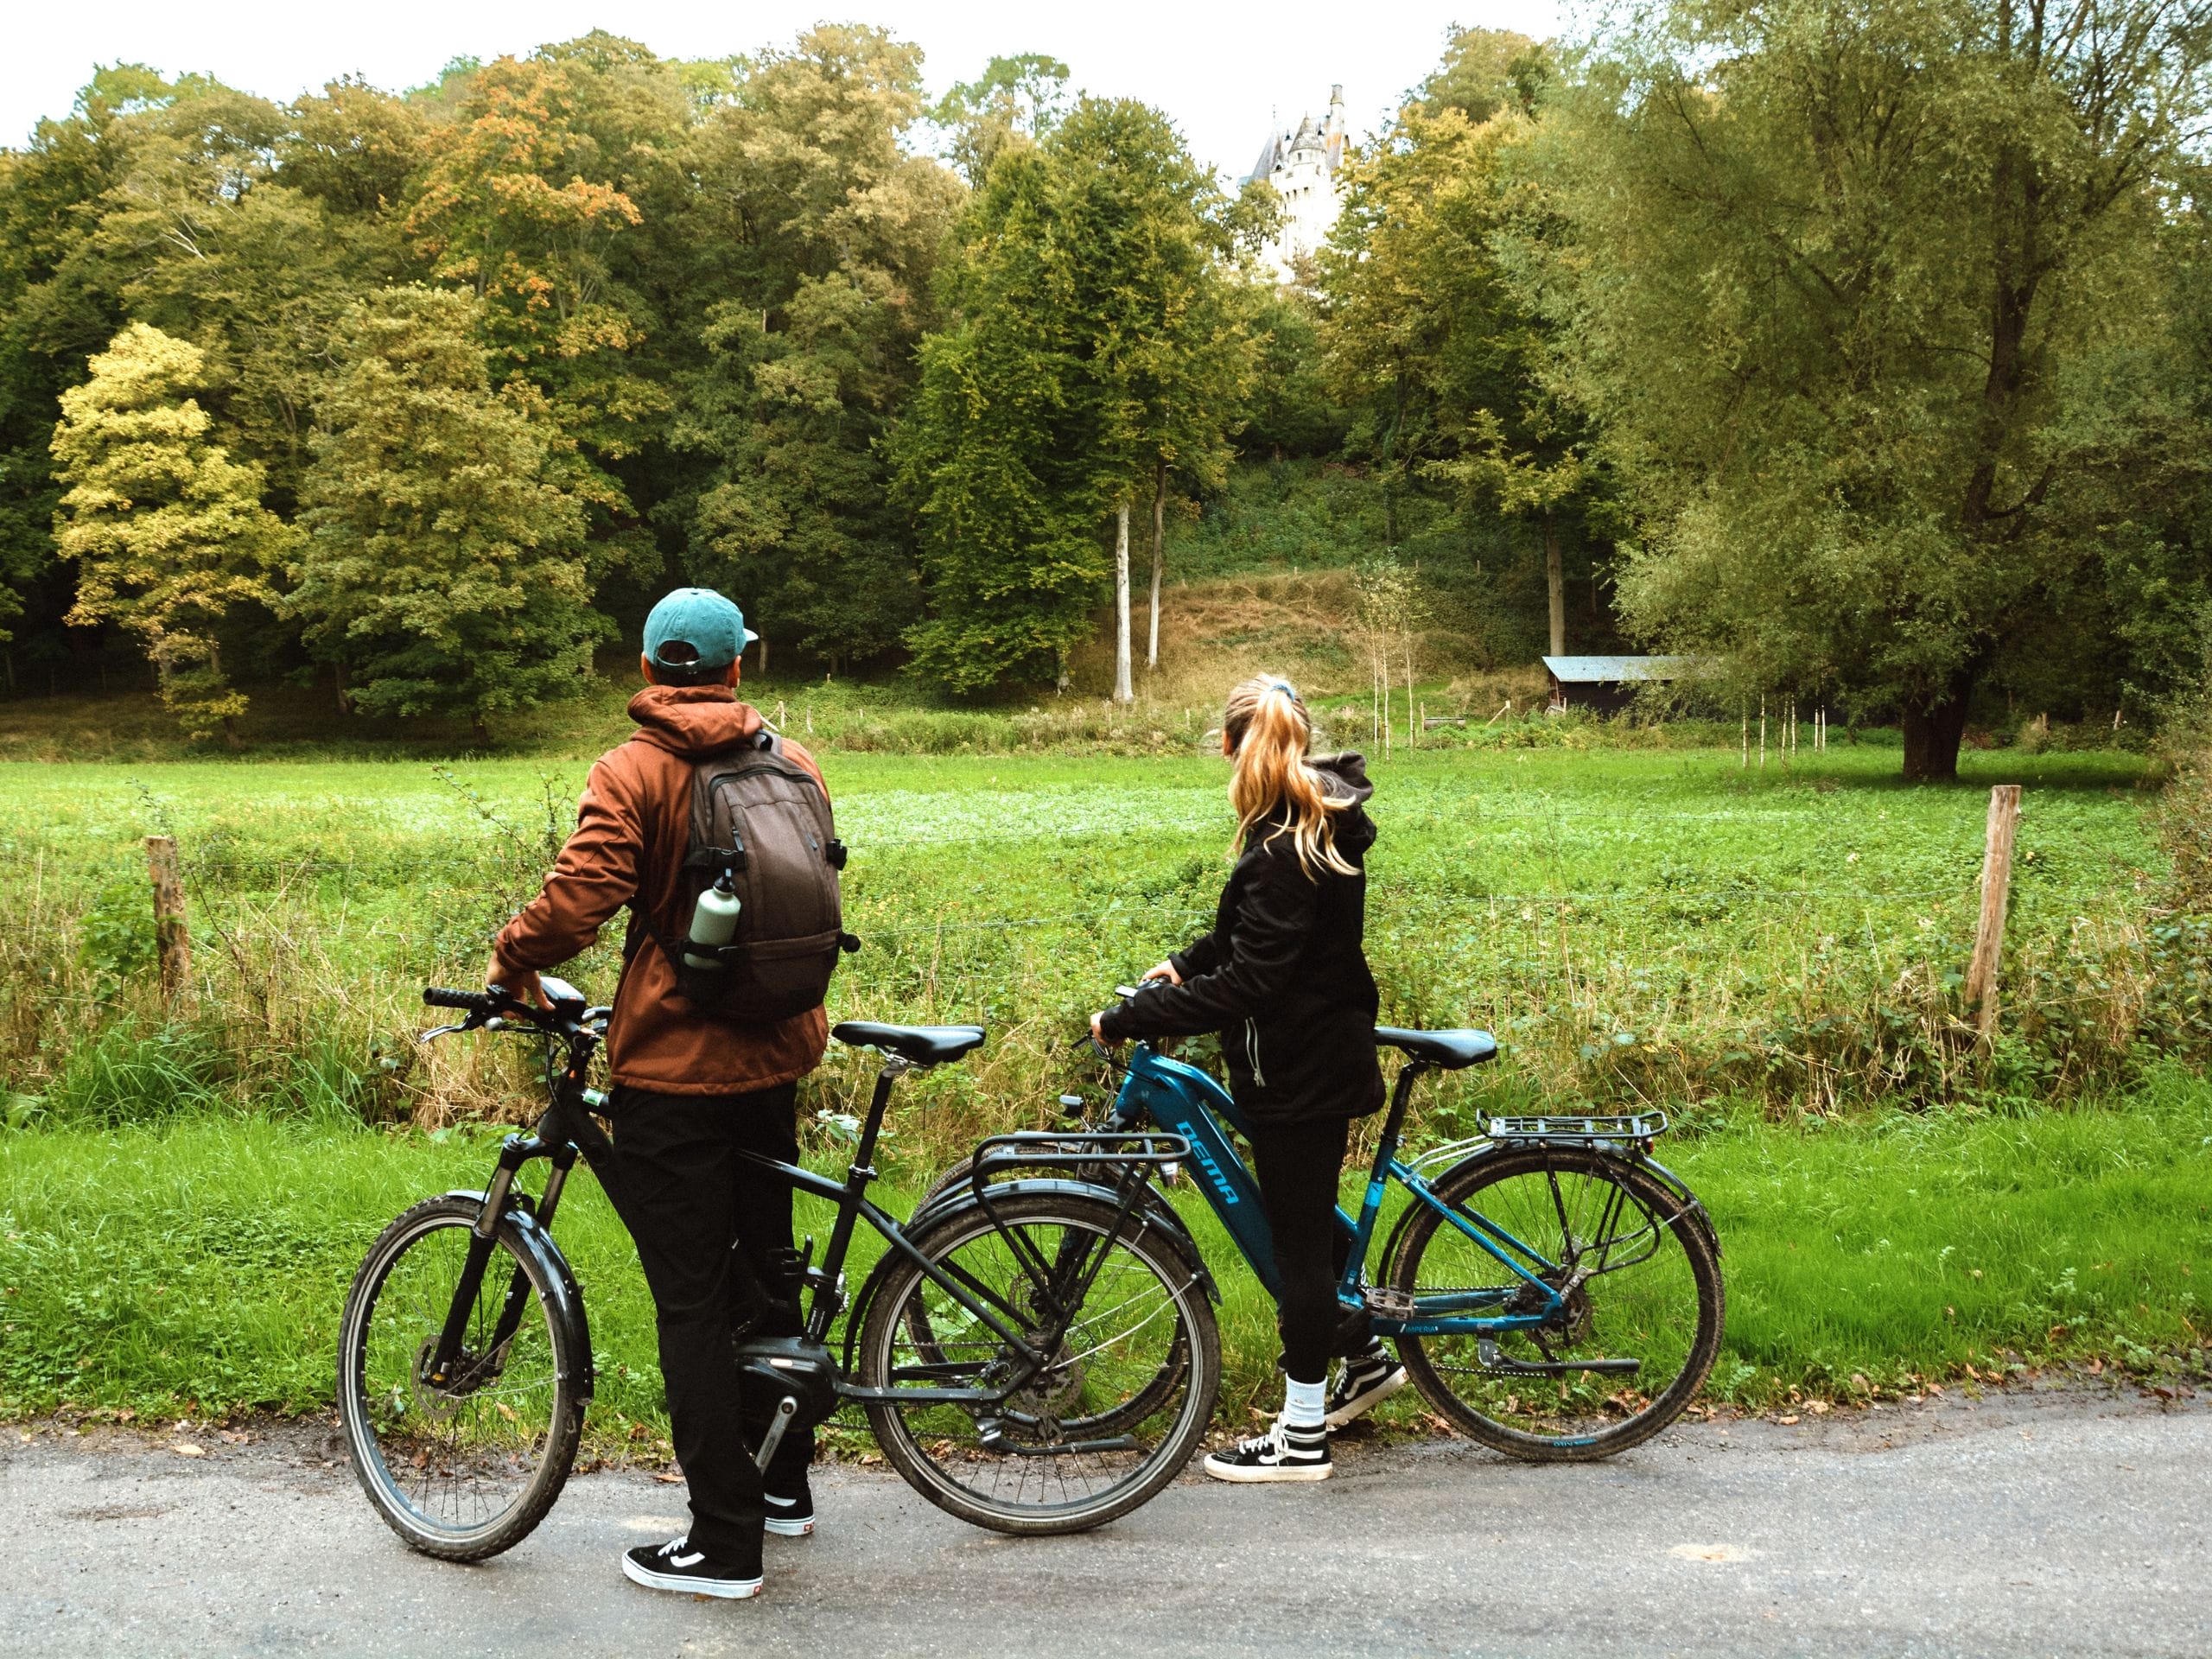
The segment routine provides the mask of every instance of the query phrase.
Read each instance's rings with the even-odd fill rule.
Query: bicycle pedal
[[[1363,1287],[1363,1297],[1368,1311],[1371,1313],[1395,1319],[1409,1319],[1414,1313],[1414,1299],[1412,1292],[1392,1287],[1370,1286]]]

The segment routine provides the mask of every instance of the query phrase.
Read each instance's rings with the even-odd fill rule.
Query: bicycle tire
[[[1447,1172],[1431,1189],[1443,1203],[1491,1217],[1558,1262],[1577,1254],[1563,1245],[1595,1196],[1600,1215],[1611,1215],[1611,1193],[1632,1206],[1632,1232],[1585,1238],[1582,1249],[1600,1251],[1600,1266],[1582,1286],[1570,1318],[1592,1337],[1641,1337],[1666,1365],[1679,1364],[1656,1392],[1604,1391],[1605,1378],[1588,1370],[1557,1378],[1557,1409],[1535,1410],[1537,1384],[1547,1381],[1462,1363],[1474,1345],[1469,1338],[1399,1337],[1398,1351],[1421,1394],[1456,1427],[1480,1443],[1523,1460],[1551,1462],[1599,1460],[1641,1444],[1675,1421],[1701,1388],[1718,1355],[1725,1317],[1725,1291],[1715,1243],[1700,1215],[1684,1212],[1679,1197],[1630,1161],[1587,1147],[1553,1146],[1479,1154]],[[1417,1297],[1464,1287],[1450,1281],[1488,1268],[1491,1285],[1513,1280],[1427,1205],[1416,1205],[1395,1238],[1384,1269],[1386,1283]],[[1686,1322],[1616,1295],[1611,1274],[1666,1259],[1675,1250],[1681,1263],[1666,1293],[1694,1322],[1685,1339],[1659,1327]],[[1573,1326],[1537,1342],[1520,1334],[1497,1338],[1506,1356],[1572,1362]],[[1492,1209],[1538,1210],[1546,1194],[1561,1238],[1531,1237],[1541,1214],[1492,1215]],[[1536,1179],[1538,1204],[1499,1205],[1504,1184]],[[1611,1269],[1602,1264],[1614,1249],[1638,1249],[1648,1233],[1651,1253]],[[1560,1179],[1609,1190],[1568,1205]],[[1491,1206],[1478,1201],[1486,1189],[1493,1194]]]
[[[1015,1535],[1048,1535],[1090,1529],[1126,1515],[1153,1497],[1182,1471],[1205,1437],[1221,1382],[1219,1336],[1199,1272],[1172,1237],[1152,1227],[1130,1234],[1125,1228],[1106,1246],[1156,1287],[1160,1307],[1173,1312],[1172,1325],[1126,1357],[1133,1400],[1157,1391],[1162,1373],[1173,1370],[1183,1383],[1180,1403],[1153,1446],[1099,1488],[1069,1496],[1070,1468],[1082,1453],[996,1452],[982,1445],[976,1414],[959,1406],[902,1407],[893,1402],[869,1401],[866,1413],[887,1460],[916,1491],[940,1508],[972,1524]],[[913,1243],[920,1256],[940,1266],[1007,1228],[1077,1230],[1106,1240],[1122,1224],[1120,1210],[1103,1197],[1079,1192],[1018,1194],[950,1210],[926,1225]],[[917,1262],[901,1254],[868,1300],[859,1342],[859,1380],[864,1388],[893,1388],[902,1334],[925,1330],[925,1349],[941,1356],[953,1339],[942,1333],[954,1321],[920,1300],[936,1289]],[[961,1460],[977,1471],[994,1471],[989,1493],[955,1478],[944,1459],[962,1417],[976,1428],[976,1446]],[[1099,1366],[1080,1369],[1077,1362],[1105,1351],[1103,1344],[1060,1364],[1056,1386],[1086,1394]],[[1115,1263],[1110,1256],[1092,1281],[1077,1317],[1128,1319],[1118,1307],[1091,1313]],[[1087,1400],[1080,1421],[1094,1423],[1127,1418],[1128,1399],[1102,1411]],[[1033,1473],[1040,1498],[1057,1478],[1061,1502],[1024,1502]],[[992,1287],[1018,1305],[1025,1290],[1011,1283]],[[1004,1473],[1017,1474],[1013,1498],[1001,1497]],[[970,1344],[976,1351],[1004,1345],[988,1337]],[[1130,1331],[1146,1330],[1158,1316],[1147,1313]],[[1174,1356],[1148,1355],[1155,1342]]]
[[[357,1271],[341,1318],[336,1405],[354,1473],[378,1515],[411,1548],[440,1560],[479,1562],[511,1548],[531,1532],[555,1503],[574,1464],[588,1395],[579,1382],[590,1368],[582,1337],[561,1313],[567,1300],[543,1255],[528,1246],[512,1214],[503,1217],[479,1295],[473,1328],[481,1332],[487,1307],[495,1314],[517,1270],[528,1283],[531,1300],[493,1377],[502,1381],[520,1343],[534,1357],[543,1338],[544,1362],[543,1408],[528,1408],[544,1425],[525,1453],[517,1449],[517,1438],[527,1433],[512,1390],[441,1394],[421,1382],[419,1361],[399,1375],[410,1350],[419,1355],[422,1332],[431,1341],[452,1297],[418,1296],[413,1312],[394,1307],[380,1325],[377,1316],[410,1258],[434,1281],[443,1276],[423,1252],[435,1243],[461,1248],[480,1212],[480,1199],[450,1194],[411,1206],[384,1230]],[[457,1465],[505,1457],[510,1471],[528,1461],[511,1497],[485,1515],[480,1497],[471,1503],[469,1521],[445,1523],[410,1495],[410,1485],[428,1495],[433,1453],[442,1454],[436,1471],[450,1477]],[[501,1424],[469,1434],[465,1427],[424,1445],[413,1424],[478,1419],[474,1404],[486,1404]],[[388,1452],[423,1478],[402,1477]]]

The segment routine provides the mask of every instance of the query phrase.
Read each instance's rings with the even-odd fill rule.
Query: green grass
[[[2065,1357],[2147,1371],[2171,1359],[2202,1369],[2205,1320],[2197,1280],[2212,1273],[2212,1085],[2168,1069],[2126,1101],[2015,1119],[1955,1114],[1806,1127],[1745,1124],[1669,1143],[1662,1154],[1705,1198],[1722,1236],[1731,1313],[1712,1395],[1754,1407],[1789,1397],[1899,1390],[1973,1369],[1981,1376]],[[354,1266],[385,1222],[419,1197],[482,1182],[495,1150],[489,1136],[283,1124],[250,1116],[198,1116],[161,1127],[12,1133],[0,1145],[0,1415],[70,1410],[155,1414],[309,1410],[329,1402],[338,1310]],[[664,1433],[650,1306],[626,1238],[593,1182],[575,1183],[556,1229],[585,1284],[601,1377],[593,1421],[601,1437],[621,1439],[633,1423]],[[1275,1340],[1268,1301],[1186,1189],[1182,1198],[1223,1287],[1228,1416],[1270,1400]],[[890,1191],[918,1187],[919,1170],[894,1163]],[[826,1235],[825,1212],[803,1200],[802,1225]],[[1393,1416],[1418,1421],[1409,1400]]]
[[[1668,1154],[1708,1198],[1726,1238],[1734,1314],[1717,1393],[1747,1403],[2058,1352],[2145,1362],[2196,1348],[2210,1091],[2158,1057],[2203,1022],[2203,942],[2190,932],[2160,957],[2145,913],[2169,881],[2139,756],[1974,752],[1963,789],[1901,787],[1892,750],[1868,745],[1746,771],[1732,750],[1595,746],[1586,728],[1556,722],[1379,761],[1368,944],[1391,1020],[1496,1029],[1503,1059],[1424,1090],[1415,1141],[1467,1133],[1481,1111],[1529,1104],[1659,1101],[1687,1124]],[[348,1275],[378,1227],[416,1197],[482,1179],[491,1143],[471,1120],[527,1112],[532,1090],[517,1044],[413,1045],[420,986],[479,973],[490,931],[533,888],[569,819],[582,761],[489,758],[437,775],[423,760],[0,765],[0,877],[14,906],[0,944],[1,1389],[5,1410],[313,1408],[328,1395],[331,1335]],[[887,1162],[908,1191],[990,1130],[1052,1122],[1055,1095],[1103,1082],[1070,1040],[1113,985],[1204,926],[1224,871],[1224,769],[1192,732],[1164,731],[1161,754],[825,753],[848,842],[849,925],[868,942],[835,987],[835,1016],[987,1022],[994,1038],[976,1057],[905,1084]],[[622,1235],[587,1183],[560,1227],[589,1284],[603,1361],[601,1431],[659,1422],[649,1313]],[[1998,1052],[1974,1055],[1956,1021],[1989,782],[2027,784]],[[150,985],[140,836],[161,830],[182,843],[196,957],[193,995],[164,1014]],[[1272,1310],[1203,1214],[1196,1221],[1224,1281],[1232,1411],[1272,1387]],[[856,1107],[866,1062],[838,1049],[802,1096],[808,1112]],[[612,988],[611,941],[573,969],[589,991]]]
[[[1760,773],[1727,751],[1586,748],[1435,749],[1378,761],[1369,942],[1390,1020],[1497,1029],[1509,1050],[1495,1077],[1440,1094],[1446,1112],[1510,1099],[1752,1098],[1827,1109],[1864,1100],[1948,1098],[1971,1084],[2037,1098],[2115,1082],[2135,1036],[2084,1026],[2082,986],[2122,971],[2165,864],[2143,812],[2144,762],[2129,754],[1970,754],[1969,781],[2024,780],[2029,786],[2009,940],[2008,1005],[2037,1049],[1969,1077],[1941,1048],[1972,925],[1984,813],[1979,790],[1903,788],[1884,749],[1846,747]],[[419,761],[0,765],[0,878],[24,899],[0,950],[0,1057],[8,1093],[59,1111],[86,1092],[67,1083],[75,1054],[146,999],[142,835],[168,830],[181,839],[202,980],[200,1036],[232,1062],[185,1071],[211,1089],[233,1075],[249,1103],[295,1082],[282,1065],[312,1045],[320,1070],[301,1091],[343,1097],[343,1071],[399,1081],[404,1100],[484,1096],[477,1072],[409,1054],[415,988],[478,974],[491,931],[532,890],[570,819],[582,763],[480,760],[442,778]],[[1225,769],[1192,745],[1182,753],[1147,757],[830,754],[824,763],[849,845],[849,923],[868,945],[842,971],[831,1005],[840,1016],[987,1021],[1000,1035],[979,1063],[936,1086],[1015,1123],[1084,1074],[1060,1046],[1112,987],[1206,925],[1223,870]],[[615,970],[611,941],[576,965],[580,983],[604,995]]]

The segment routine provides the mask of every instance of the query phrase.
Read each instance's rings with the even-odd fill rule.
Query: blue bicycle
[[[1348,1314],[1364,1310],[1376,1334],[1393,1340],[1417,1388],[1449,1421],[1480,1443],[1527,1460],[1599,1459],[1643,1442],[1678,1417],[1702,1387],[1718,1353],[1725,1312],[1719,1244],[1707,1211],[1685,1185],[1649,1155],[1666,1116],[1491,1117],[1485,1133],[1402,1160],[1398,1145],[1414,1084],[1430,1071],[1457,1071],[1495,1058],[1497,1046],[1486,1031],[1376,1028],[1375,1041],[1404,1052],[1357,1215],[1337,1214],[1349,1248],[1338,1297]],[[1247,1128],[1231,1096],[1206,1073],[1141,1042],[1133,1046],[1110,1111],[1096,1128],[1125,1134],[1148,1124],[1188,1141],[1195,1184],[1261,1282],[1276,1289],[1271,1235],[1255,1180],[1235,1143]],[[1387,1207],[1395,1209],[1373,1275],[1368,1270]],[[964,1165],[938,1184],[946,1192],[975,1179]],[[1174,1216],[1163,1196],[1154,1213]]]

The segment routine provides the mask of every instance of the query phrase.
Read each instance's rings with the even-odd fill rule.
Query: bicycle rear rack
[[[1669,1122],[1665,1112],[1655,1111],[1624,1116],[1547,1116],[1492,1117],[1488,1122],[1488,1140],[1497,1144],[1599,1144],[1648,1143],[1666,1131]]]
[[[1157,1166],[1179,1162],[1191,1157],[1191,1143],[1184,1135],[1156,1132],[1081,1132],[1030,1131],[990,1136],[979,1142],[973,1156],[969,1185],[979,1195],[993,1172],[1021,1168],[1064,1167],[1077,1171],[1096,1165],[1149,1164]]]

